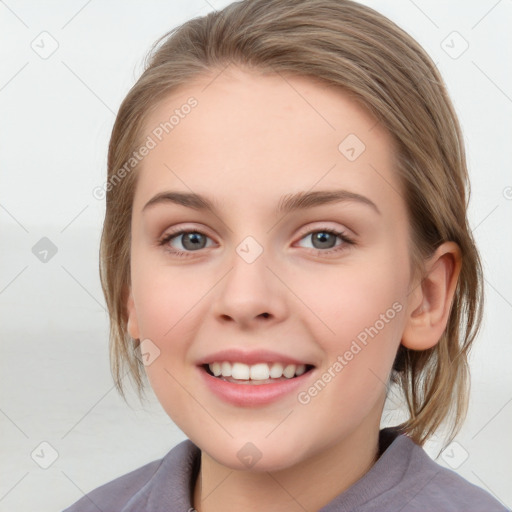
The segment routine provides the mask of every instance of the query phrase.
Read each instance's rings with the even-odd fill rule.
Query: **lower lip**
[[[202,366],[198,368],[206,384],[213,393],[223,400],[237,406],[248,407],[256,407],[272,403],[298,390],[304,382],[309,377],[313,370],[308,371],[300,376],[284,381],[280,381],[273,383],[252,385],[231,383],[210,375]]]

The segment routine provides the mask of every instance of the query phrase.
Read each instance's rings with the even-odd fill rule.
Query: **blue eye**
[[[166,235],[163,239],[159,241],[159,245],[164,246],[173,254],[180,256],[189,256],[189,253],[202,249],[206,247],[206,239],[210,238],[204,233],[197,230],[182,230],[177,232]],[[176,249],[170,244],[173,239],[179,239],[182,245],[185,250]]]
[[[173,255],[180,257],[188,257],[193,256],[193,253],[205,248],[210,247],[206,242],[212,239],[201,231],[195,230],[181,230],[179,231],[167,234],[158,242],[158,246],[164,246],[167,251]],[[303,240],[309,237],[313,245],[312,250],[316,250],[318,254],[328,254],[334,252],[342,251],[347,248],[347,245],[354,245],[355,241],[343,232],[329,228],[323,228],[310,231],[299,240]],[[172,242],[177,239],[184,249],[173,247]],[[337,239],[341,239],[341,243],[337,244]]]
[[[333,247],[338,247],[344,243],[351,243],[351,240],[348,239],[343,232],[338,231],[329,229],[322,229],[309,232],[308,234],[301,239],[302,240],[310,238],[314,249],[320,250],[325,249],[329,250],[335,248]],[[341,239],[342,243],[336,245],[337,239]]]

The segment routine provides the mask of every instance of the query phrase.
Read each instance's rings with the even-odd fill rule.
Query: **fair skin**
[[[455,243],[445,242],[425,263],[427,275],[422,281],[414,281],[409,270],[409,224],[401,188],[395,175],[393,144],[389,135],[370,115],[343,93],[306,78],[259,74],[234,68],[197,80],[173,92],[153,111],[145,126],[147,135],[193,95],[199,104],[142,160],[133,203],[131,254],[131,280],[127,303],[129,333],[135,339],[149,339],[161,352],[146,369],[153,390],[169,416],[201,450],[201,470],[193,492],[193,505],[199,512],[242,510],[289,511],[318,510],[364,475],[377,460],[380,421],[392,365],[400,343],[419,351],[435,345],[445,328],[460,266],[460,253]],[[300,391],[308,390],[348,350],[357,336],[396,304],[401,308],[307,405],[299,402],[295,391],[265,405],[232,405],[213,393],[200,377],[198,360],[221,349],[270,350],[305,361],[314,367],[304,375]],[[363,196],[373,203],[351,199],[278,214],[276,208],[282,195],[340,189]],[[206,196],[217,203],[215,213],[163,201],[144,207],[155,196],[169,190]],[[350,134],[355,134],[367,148],[352,162],[337,147]],[[235,250],[248,235],[256,240],[263,253],[250,264]],[[236,454],[250,441],[262,456],[251,468]],[[199,250],[180,234],[160,246],[158,241],[177,228],[193,233],[198,229]],[[325,228],[344,232],[354,243],[350,244],[336,235],[324,235],[329,248],[316,243],[312,234],[325,233]],[[188,257],[178,257],[173,250],[188,252]]]

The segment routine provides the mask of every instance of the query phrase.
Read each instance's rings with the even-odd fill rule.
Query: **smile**
[[[313,365],[302,365],[274,363],[259,363],[248,365],[244,363],[230,362],[224,362],[207,363],[197,367],[200,373],[200,377],[207,388],[217,399],[237,407],[251,408],[264,406],[287,399],[295,403],[297,393],[308,386],[307,381],[316,373]],[[231,370],[231,376],[223,376],[224,369],[228,374]],[[216,377],[210,367],[220,373]],[[281,375],[278,377],[272,377],[270,372],[274,375]]]
[[[264,362],[250,365],[240,362],[219,361],[205,365],[205,369],[212,375],[220,378],[228,382],[243,384],[260,384],[274,382],[285,379],[290,379],[300,376],[310,369],[312,365],[298,364],[283,364],[279,362],[269,363]]]

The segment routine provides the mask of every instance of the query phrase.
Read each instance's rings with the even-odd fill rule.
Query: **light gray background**
[[[142,60],[150,46],[161,34],[190,18],[227,5],[230,1],[70,1],[22,2],[0,1],[1,58],[0,81],[1,122],[0,187],[1,257],[0,269],[1,375],[0,412],[1,433],[0,511],[55,511],[64,508],[95,487],[161,456],[185,437],[161,409],[155,398],[143,408],[132,395],[130,409],[115,392],[109,371],[107,343],[108,321],[98,275],[98,247],[104,204],[93,197],[92,189],[104,183],[108,140],[117,109],[142,69]],[[487,298],[485,322],[472,354],[472,392],[469,416],[455,443],[437,461],[491,492],[508,507],[512,507],[511,466],[512,375],[510,368],[512,349],[511,222],[512,196],[511,156],[512,126],[511,34],[512,8],[511,0],[459,1],[367,0],[363,2],[385,14],[413,35],[432,56],[446,80],[464,130],[473,189],[470,211],[471,225],[484,260]],[[45,263],[36,258],[31,249],[44,236],[54,243],[59,251]],[[425,447],[432,456],[438,447],[435,439]],[[41,55],[55,44],[59,46],[51,56]],[[55,452],[59,456],[46,470],[39,466],[51,463]],[[386,421],[393,420],[393,412],[385,414]]]

